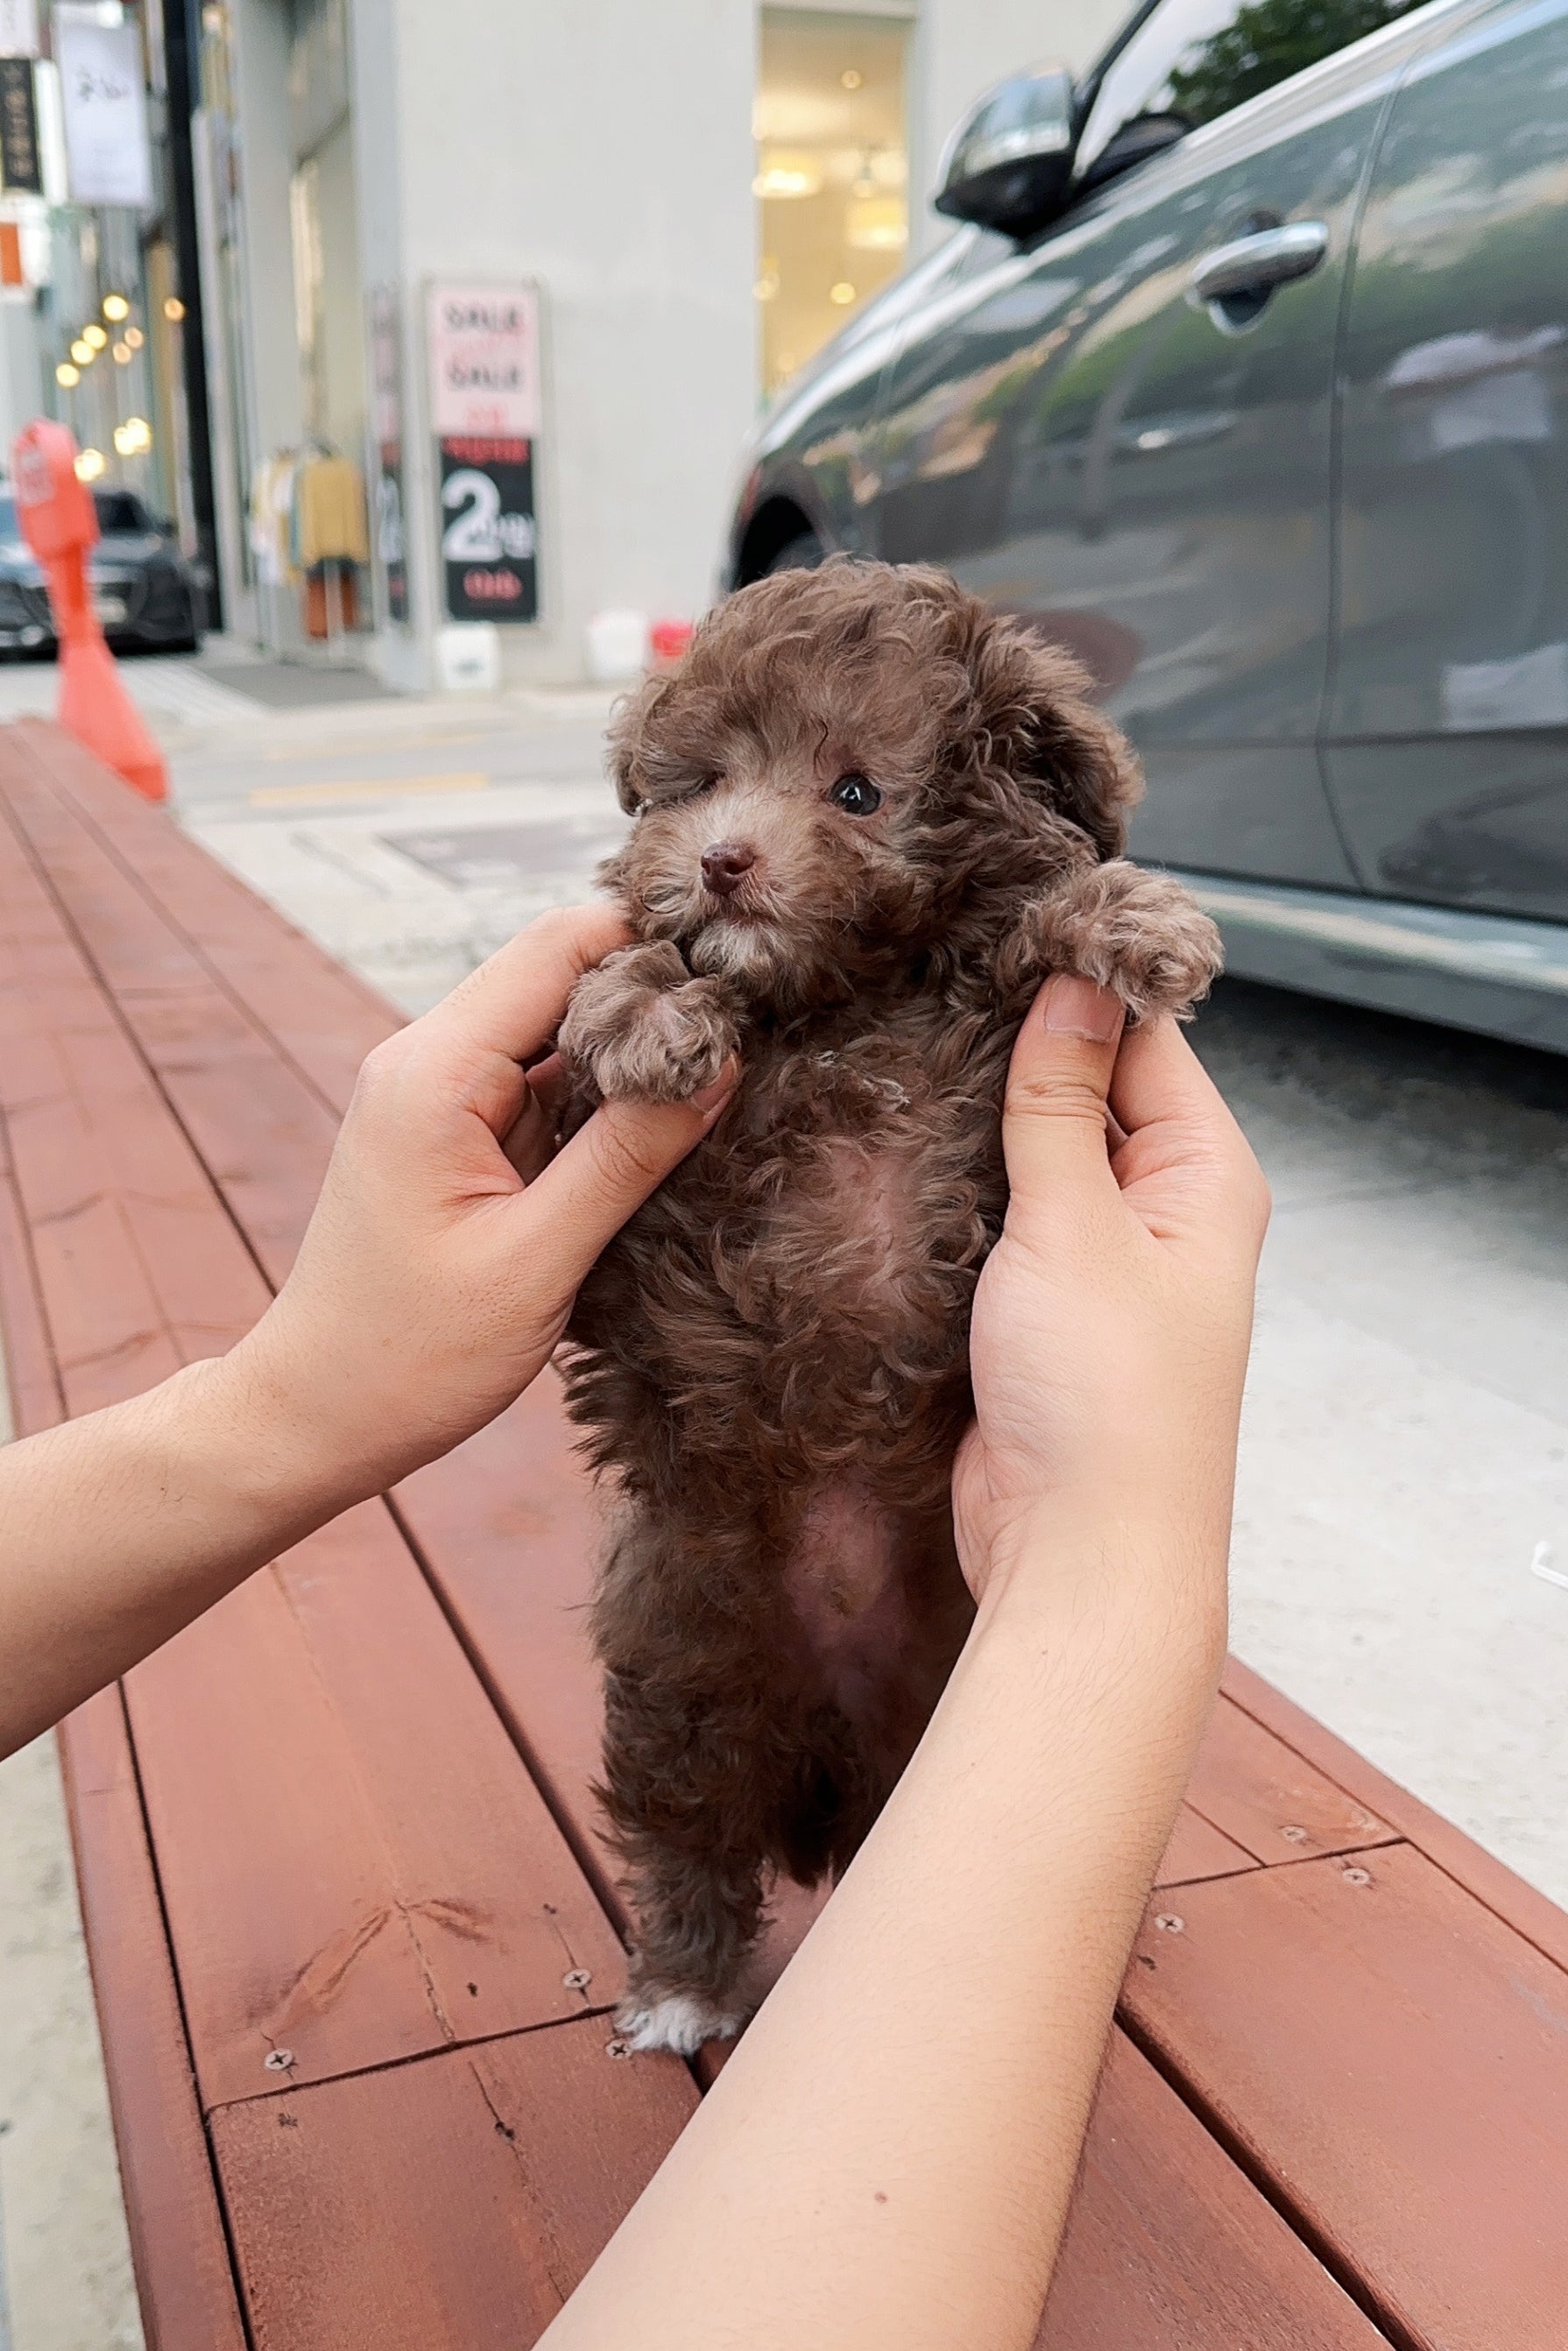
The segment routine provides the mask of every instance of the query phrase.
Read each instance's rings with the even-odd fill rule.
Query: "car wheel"
[[[788,541],[767,562],[760,576],[764,577],[796,569],[812,569],[820,567],[824,560],[826,550],[814,533],[805,530]]]

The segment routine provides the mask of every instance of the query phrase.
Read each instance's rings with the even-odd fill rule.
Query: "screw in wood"
[[[1156,1928],[1166,1933],[1179,1934],[1185,1930],[1185,1920],[1177,1914],[1163,1913],[1155,1916],[1154,1922]]]
[[[605,2043],[605,2054],[612,2060],[626,2060],[632,2053],[630,2043],[622,2038],[613,2038]]]
[[[561,1980],[564,1988],[574,1991],[585,1991],[591,1981],[591,1971],[582,1968],[573,1968],[564,1974]]]
[[[1288,1824],[1282,1826],[1280,1833],[1284,1839],[1294,1844],[1301,1844],[1308,1840],[1308,1830],[1298,1824]]]
[[[296,2062],[294,2053],[290,2050],[283,2048],[274,2048],[263,2060],[266,2070],[282,2071],[291,2069]]]
[[[1370,1872],[1361,1866],[1352,1866],[1344,1869],[1342,1874],[1345,1882],[1351,1885],[1360,1886],[1368,1885],[1372,1882]]]

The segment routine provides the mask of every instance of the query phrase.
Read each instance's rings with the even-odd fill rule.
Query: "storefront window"
[[[908,24],[895,17],[764,7],[755,122],[758,230],[758,305],[764,389],[770,392],[799,369],[860,305],[904,266],[908,237],[905,82]]]

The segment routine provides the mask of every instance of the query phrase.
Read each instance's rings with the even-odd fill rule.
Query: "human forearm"
[[[243,1347],[229,1357],[194,1364],[151,1392],[0,1451],[0,1753],[11,1751],[180,1629],[250,1573],[352,1499],[338,1492],[323,1464],[290,1444],[269,1413]]]
[[[663,2172],[549,2337],[550,2345],[699,2351],[744,2341],[774,2351],[1029,2345],[1065,2214],[1113,2005],[1142,1907],[1186,1782],[1223,1651],[1223,1560],[1161,1556],[1171,1538],[1100,1523],[1059,1539],[987,1595],[975,1632],[919,1750],[868,1843]]]

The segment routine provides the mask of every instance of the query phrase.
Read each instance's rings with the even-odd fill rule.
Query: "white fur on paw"
[[[739,2012],[721,2011],[706,2001],[689,1994],[669,1994],[637,2004],[627,2003],[617,2014],[617,2031],[634,2051],[667,2050],[684,2057],[695,2054],[708,2039],[730,2039],[737,2033],[744,2020]]]

